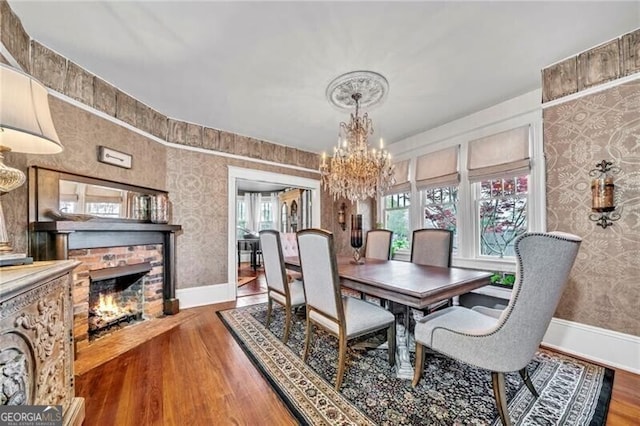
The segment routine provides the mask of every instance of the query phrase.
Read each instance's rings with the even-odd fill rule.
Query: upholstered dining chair
[[[391,245],[393,233],[391,230],[381,229],[367,231],[365,250],[365,258],[372,258],[376,259],[387,260],[390,258],[391,250]]]
[[[395,364],[395,316],[383,308],[372,303],[355,298],[342,295],[341,291],[332,233],[319,229],[306,229],[297,233],[299,256],[307,304],[306,309],[306,333],[303,360],[307,361],[314,325],[327,331],[338,339],[338,366],[335,389],[340,390],[345,370],[347,341],[383,329],[387,329],[388,353],[390,366]]]
[[[427,228],[415,230],[412,235],[411,254],[410,261],[416,264],[430,266],[450,267],[452,254],[453,242],[453,231],[444,229],[438,229]],[[404,321],[405,327],[409,328],[411,321],[411,309],[405,306],[393,304],[392,309],[395,314],[403,314],[405,317]],[[435,310],[452,304],[452,299],[431,304],[421,311],[415,311],[420,315],[431,312]]]
[[[451,262],[453,243],[453,231],[444,229],[419,229],[413,231],[411,250],[411,262],[421,265],[451,267]]]
[[[264,230],[259,233],[260,242],[263,254],[264,267],[266,280],[268,289],[268,303],[266,325],[267,329],[270,323],[272,307],[274,301],[284,307],[286,317],[285,320],[285,328],[283,338],[284,343],[288,342],[293,317],[292,313],[295,308],[305,304],[304,290],[302,281],[294,279],[290,282],[284,265],[281,240],[279,231],[273,230]]]
[[[554,232],[550,233],[525,233],[514,242],[517,266],[516,279],[509,304],[503,311],[481,307],[470,309],[454,306],[429,314],[418,321],[415,327],[416,353],[416,364],[413,386],[417,385],[421,379],[425,357],[425,347],[455,359],[492,372],[492,384],[498,412],[504,425],[511,425],[506,402],[504,372],[518,371],[532,394],[537,398],[537,393],[528,375],[526,368],[539,346],[555,311],[567,281],[581,242],[580,238],[571,234]]]

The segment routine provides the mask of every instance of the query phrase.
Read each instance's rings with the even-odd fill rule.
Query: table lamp
[[[4,162],[4,153],[10,151],[22,153],[41,154],[52,154],[61,152],[63,148],[54,127],[49,108],[47,88],[29,75],[7,65],[0,63],[0,196],[21,186],[26,180],[25,174],[21,170],[9,167]],[[26,254],[14,253],[8,235],[0,198],[0,261],[6,260],[0,266],[7,264],[8,259],[26,258]]]

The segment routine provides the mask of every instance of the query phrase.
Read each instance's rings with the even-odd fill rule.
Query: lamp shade
[[[0,145],[8,148],[14,152],[38,154],[53,154],[61,152],[63,148],[54,127],[49,108],[47,89],[39,82],[30,76],[4,64],[0,64]]]

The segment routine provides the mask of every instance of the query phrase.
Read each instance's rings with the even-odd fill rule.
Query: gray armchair
[[[302,271],[307,307],[306,335],[303,358],[306,362],[308,354],[314,325],[323,328],[338,339],[339,347],[338,368],[335,389],[339,390],[342,383],[346,362],[346,345],[349,340],[383,329],[387,329],[388,354],[390,366],[395,364],[395,316],[385,309],[369,302],[350,297],[342,296],[333,239],[333,235],[329,232],[318,229],[306,229],[297,233],[300,263]]]
[[[272,310],[273,300],[285,308],[285,328],[283,338],[284,343],[288,342],[292,320],[292,312],[294,308],[305,304],[304,290],[302,281],[298,280],[289,281],[284,265],[281,240],[279,232],[274,230],[262,230],[259,235],[261,247],[263,252],[264,267],[268,290],[268,303],[266,325],[267,329],[269,327]]]
[[[582,240],[573,234],[558,233],[528,233],[518,238],[515,243],[517,266],[516,279],[509,305],[502,311],[479,307],[472,309],[460,307],[450,307],[430,314],[418,321],[415,328],[416,350],[416,365],[413,386],[418,384],[422,375],[425,358],[425,347],[474,366],[492,371],[493,390],[499,414],[504,425],[510,425],[506,402],[504,372],[519,371],[527,386],[534,396],[538,396],[525,370],[540,344],[558,304]]]

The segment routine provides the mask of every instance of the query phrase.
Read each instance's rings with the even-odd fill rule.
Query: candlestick
[[[363,244],[362,220],[362,216],[360,213],[355,215],[351,215],[351,245],[354,249],[354,259],[351,263],[362,264],[365,262],[361,258],[360,250]]]

